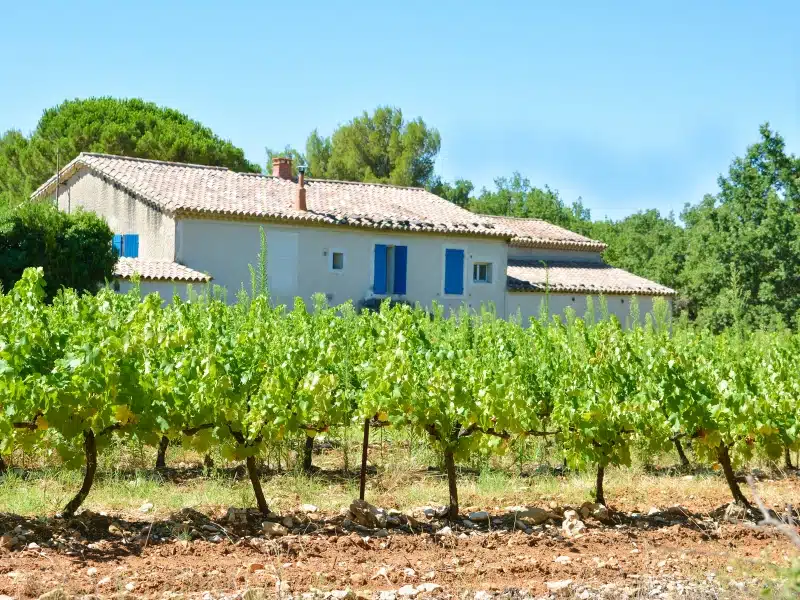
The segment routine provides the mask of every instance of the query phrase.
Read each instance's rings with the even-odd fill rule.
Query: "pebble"
[[[262,523],[262,532],[267,535],[273,537],[285,536],[288,532],[287,528],[280,524],[272,522],[267,521]]]
[[[545,582],[549,592],[556,592],[568,589],[572,584],[574,580],[569,579],[557,581]]]
[[[561,555],[554,559],[554,562],[564,565],[572,562],[572,559],[568,556]]]
[[[485,511],[475,511],[477,512],[472,512],[468,514],[468,519],[473,522],[485,522],[489,521],[490,517],[489,513]]]
[[[96,567],[91,567],[87,569],[86,574],[91,577],[97,576],[98,570]]]
[[[419,594],[417,588],[411,585],[405,585],[397,590],[397,594],[404,597],[413,597]]]
[[[301,511],[307,513],[314,513],[318,511],[318,507],[312,504],[303,504],[299,507]]]
[[[144,502],[139,509],[140,512],[145,513],[150,512],[153,508],[154,506],[152,502]]]

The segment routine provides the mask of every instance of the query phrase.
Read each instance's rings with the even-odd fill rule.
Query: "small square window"
[[[344,253],[339,251],[333,251],[331,254],[331,270],[336,271],[340,271],[344,269]]]
[[[473,263],[473,283],[492,283],[492,263],[480,262]]]

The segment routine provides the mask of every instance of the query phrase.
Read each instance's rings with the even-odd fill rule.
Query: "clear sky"
[[[595,218],[619,218],[647,207],[676,212],[716,189],[716,177],[758,137],[758,124],[769,120],[796,153],[800,144],[800,6],[798,0],[657,2],[420,1],[190,2],[36,2],[4,2],[0,24],[0,129],[32,130],[43,110],[69,98],[105,95],[142,98],[183,111],[243,148],[251,161],[265,162],[265,147],[304,146],[307,134],[315,127],[325,134],[362,111],[384,103],[400,107],[407,117],[421,116],[443,135],[437,170],[447,179],[463,177],[489,187],[495,177],[519,171],[537,185],[549,184],[570,201],[581,196]]]

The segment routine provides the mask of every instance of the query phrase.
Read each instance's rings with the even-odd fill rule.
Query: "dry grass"
[[[166,480],[151,468],[156,459],[153,450],[141,447],[117,446],[103,454],[101,469],[85,507],[98,511],[125,513],[136,511],[145,501],[154,503],[153,517],[163,517],[186,506],[208,513],[222,512],[230,506],[253,507],[252,489],[244,473],[217,459],[220,470],[201,471],[201,457],[181,448],[170,448],[167,464],[175,468],[176,480]],[[592,498],[595,474],[588,470],[563,476],[553,475],[546,468],[542,474],[522,475],[533,471],[530,461],[546,458],[548,449],[538,446],[500,458],[478,460],[465,467],[460,476],[459,491],[462,508],[497,510],[510,505],[546,505],[550,500],[562,504],[579,504]],[[286,511],[306,502],[317,505],[321,510],[334,512],[344,509],[357,494],[357,461],[360,452],[355,435],[332,438],[333,447],[314,455],[314,463],[322,471],[309,477],[290,467],[297,462],[295,449],[289,445],[274,449],[268,456],[271,473],[262,478],[265,493],[275,511]],[[401,510],[447,502],[447,479],[435,468],[437,457],[425,440],[409,439],[390,440],[383,432],[377,432],[370,458],[378,472],[369,475],[367,494],[372,503]],[[679,504],[697,511],[710,510],[729,501],[729,493],[723,478],[712,470],[693,475],[671,475],[637,464],[630,468],[609,468],[606,477],[606,497],[613,508],[627,512],[647,512],[651,506],[663,507]],[[55,514],[80,485],[81,472],[67,471],[38,457],[16,457],[16,463],[38,468],[9,474],[0,485],[0,511],[29,516]],[[763,482],[759,488],[766,505],[779,508],[798,501],[798,478],[786,477]],[[665,466],[673,464],[674,457],[666,456],[656,461]],[[274,472],[279,460],[283,471]],[[345,473],[342,468],[347,461],[350,471]]]

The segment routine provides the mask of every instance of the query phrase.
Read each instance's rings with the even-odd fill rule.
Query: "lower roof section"
[[[115,266],[114,275],[120,279],[131,279],[136,273],[143,281],[171,281],[193,283],[193,282],[202,283],[209,282],[213,277],[175,262],[163,260],[154,260],[135,258],[120,258]]]
[[[531,260],[510,259],[508,263],[507,276],[507,288],[509,292],[539,292],[595,294],[616,294],[674,296],[677,292],[667,287],[635,275],[624,270],[601,263],[575,262],[546,262]]]

